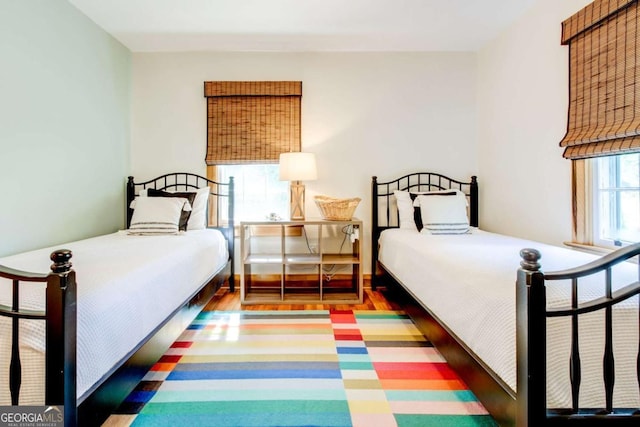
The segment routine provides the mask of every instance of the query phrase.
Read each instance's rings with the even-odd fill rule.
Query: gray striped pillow
[[[137,235],[155,235],[178,234],[179,230],[179,224],[182,211],[191,211],[191,206],[186,198],[146,197],[138,197],[132,203],[134,210],[129,229],[127,230],[128,234]]]
[[[418,196],[423,226],[422,233],[437,234],[465,234],[469,232],[469,222],[467,212],[467,207],[466,198],[463,193],[452,196],[440,196],[436,195],[426,196]]]

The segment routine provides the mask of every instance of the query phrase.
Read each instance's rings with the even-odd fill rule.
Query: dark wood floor
[[[365,282],[363,304],[292,304],[288,303],[284,304],[252,304],[242,305],[240,302],[240,291],[230,293],[226,287],[220,289],[204,309],[209,311],[218,310],[224,311],[237,310],[319,310],[332,309],[345,310],[349,309],[354,310],[401,310],[401,306],[393,301],[393,294],[385,289],[374,291]]]

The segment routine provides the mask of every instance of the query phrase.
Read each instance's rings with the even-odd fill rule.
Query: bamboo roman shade
[[[258,163],[277,163],[281,152],[300,151],[302,82],[294,81],[264,81],[250,82],[228,81],[217,81],[204,83],[204,94],[207,99],[207,148],[206,161],[207,165]]]
[[[639,13],[637,0],[596,0],[562,23],[562,44],[569,45],[569,59],[570,88],[567,133],[559,145],[565,148],[564,157],[572,159],[586,158],[640,151],[640,72]]]

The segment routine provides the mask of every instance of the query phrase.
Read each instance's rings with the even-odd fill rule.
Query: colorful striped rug
[[[171,347],[120,407],[116,415],[107,422],[121,425],[124,418],[132,426],[367,426],[495,426],[493,419],[405,314],[397,311],[223,311],[203,312]]]

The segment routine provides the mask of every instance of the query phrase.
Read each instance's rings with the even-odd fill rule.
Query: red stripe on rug
[[[409,370],[432,371],[452,371],[448,364],[445,362],[374,362],[373,365],[376,370]]]
[[[334,335],[335,339],[341,341],[362,341],[362,336],[359,334],[348,334],[335,332]]]
[[[356,320],[355,315],[350,311],[332,311],[330,314],[330,318],[332,323],[343,324],[355,324]]]
[[[193,342],[189,341],[175,341],[171,346],[171,348],[188,348],[192,346]]]
[[[372,363],[380,379],[458,379],[457,374],[445,363],[402,363],[381,362],[377,363]]]

